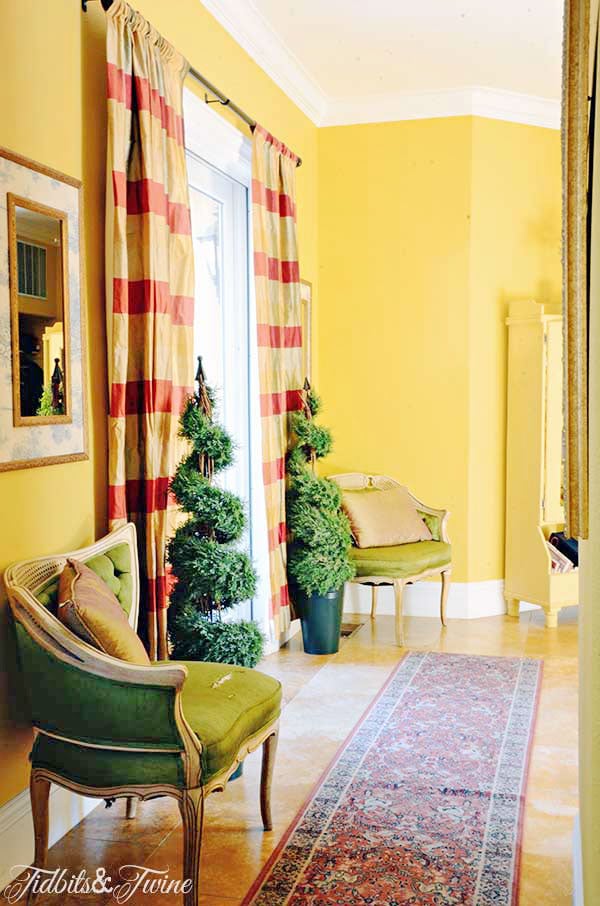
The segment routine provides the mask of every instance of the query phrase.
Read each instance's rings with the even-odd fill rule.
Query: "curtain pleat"
[[[141,612],[147,618],[147,639],[151,658],[167,658],[166,621],[167,594],[166,543],[175,524],[175,502],[169,497],[169,481],[184,450],[178,436],[178,419],[193,384],[193,327],[194,293],[193,252],[182,116],[183,84],[189,65],[150,25],[123,0],[116,0],[109,9],[107,27],[108,149],[107,158],[106,274],[109,388],[109,520],[111,529],[130,519],[137,525],[142,581]]]
[[[278,641],[290,625],[290,607],[286,571],[285,458],[288,447],[289,414],[301,407],[301,392],[304,380],[302,373],[302,343],[300,283],[297,246],[295,181],[297,157],[259,125],[254,129],[252,169],[252,203],[255,276],[263,463],[269,545],[270,591],[270,617],[273,640]]]

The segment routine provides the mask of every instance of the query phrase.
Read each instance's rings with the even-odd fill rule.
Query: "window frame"
[[[262,445],[256,326],[256,308],[254,288],[251,191],[252,187],[252,141],[213,109],[191,89],[184,87],[183,102],[186,152],[244,186],[248,192],[247,231],[248,274],[248,324],[250,353],[248,367],[250,405],[248,414],[251,446],[250,497],[245,502],[249,520],[250,554],[258,574],[257,592],[250,604],[249,617],[257,621],[264,635],[269,639],[271,630],[269,609],[270,591],[268,543],[265,494],[262,473]],[[276,650],[278,645],[271,641],[265,646],[265,654]],[[236,607],[234,617],[247,616]]]

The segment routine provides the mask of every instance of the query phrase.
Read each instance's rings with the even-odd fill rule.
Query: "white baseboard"
[[[582,860],[581,839],[580,820],[579,813],[577,813],[575,819],[573,834],[573,906],[584,906],[583,864]]]
[[[287,642],[301,630],[301,626],[299,618],[291,621],[289,627],[283,632],[278,641],[275,641],[269,638],[265,643],[263,651],[263,657],[266,657],[274,653],[279,650],[279,648]]]
[[[34,835],[29,790],[25,790],[0,808],[0,891],[21,872],[15,866],[31,864],[34,852]],[[53,845],[95,808],[101,800],[83,797],[52,784],[50,798],[50,821],[49,846]]]
[[[447,606],[447,616],[451,619],[472,619],[506,614],[506,605],[503,595],[504,581],[500,579],[480,582],[464,583],[451,583]],[[440,581],[422,581],[406,587],[403,596],[403,613],[407,615],[439,618],[440,606]],[[348,583],[345,590],[344,611],[355,613],[370,613],[371,601],[371,588],[357,583]],[[394,615],[394,592],[391,586],[379,587],[377,613]],[[523,604],[523,608],[530,606]]]

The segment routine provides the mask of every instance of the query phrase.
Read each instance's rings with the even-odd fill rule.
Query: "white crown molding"
[[[559,130],[561,126],[561,101],[557,99],[550,99],[508,91],[492,89],[483,87],[472,87],[473,115],[483,117]]]
[[[365,96],[361,97],[329,99],[325,116],[319,125],[330,126],[464,116],[475,116],[555,129],[560,129],[560,102],[528,95],[482,87],[473,86],[459,89]]]
[[[322,126],[335,126],[434,118],[453,116],[467,116],[473,114],[472,93],[470,88],[452,90],[386,94],[347,98],[330,98]]]
[[[321,123],[327,104],[327,97],[317,83],[305,69],[270,25],[248,0],[201,0],[202,4],[236,41],[307,116],[317,125]]]

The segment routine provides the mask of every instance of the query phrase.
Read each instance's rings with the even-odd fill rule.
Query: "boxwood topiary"
[[[249,557],[237,545],[243,534],[246,519],[242,502],[236,495],[213,484],[212,477],[233,463],[233,442],[225,430],[213,421],[214,392],[206,385],[200,358],[197,375],[198,391],[188,400],[180,422],[180,434],[190,442],[191,450],[179,465],[170,486],[176,499],[189,518],[179,526],[169,544],[167,553],[176,581],[170,599],[168,618],[172,654],[176,658],[222,662],[252,667],[261,659],[264,641],[257,623],[247,621],[233,622],[223,619],[228,609],[255,596],[257,578]]]
[[[350,556],[351,534],[349,521],[341,509],[341,492],[335,483],[314,473],[314,463],[331,452],[332,440],[329,430],[314,423],[313,418],[321,409],[320,399],[313,392],[307,382],[304,391],[304,407],[292,416],[291,426],[295,440],[287,457],[288,490],[286,496],[289,537],[287,567],[292,593],[295,587],[306,595],[322,595],[342,587],[344,583],[356,574]]]

